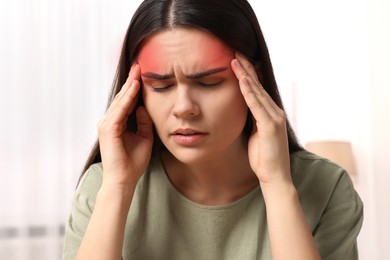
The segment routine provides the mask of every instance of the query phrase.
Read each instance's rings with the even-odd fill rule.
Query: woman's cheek
[[[161,101],[155,93],[151,93],[151,90],[147,89],[144,89],[143,94],[143,98],[145,107],[153,121],[155,125],[158,124],[158,121],[161,117],[162,106],[158,104],[161,104],[162,102]]]

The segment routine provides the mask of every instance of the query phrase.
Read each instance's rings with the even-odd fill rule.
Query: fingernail
[[[138,64],[135,62],[131,65],[131,67],[129,72],[129,76],[131,76],[135,69]]]
[[[135,64],[132,64],[128,73],[129,77],[133,71],[134,65]]]
[[[241,69],[243,68],[241,64],[238,59],[235,59],[234,62],[235,66],[236,66]]]

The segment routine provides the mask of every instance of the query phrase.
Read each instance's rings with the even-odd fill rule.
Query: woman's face
[[[240,91],[237,79],[231,69],[231,61],[234,57],[234,51],[217,38],[210,34],[196,29],[181,28],[159,32],[149,37],[143,45],[138,57],[138,62],[141,68],[141,75],[144,104],[152,119],[157,132],[163,144],[176,158],[184,163],[198,163],[210,160],[233,158],[240,152],[246,152],[246,144],[243,130],[247,115],[247,106]]]

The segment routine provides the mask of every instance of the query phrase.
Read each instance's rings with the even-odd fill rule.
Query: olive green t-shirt
[[[267,227],[266,210],[260,187],[256,188],[240,199],[228,205],[220,206],[205,206],[191,201],[178,192],[170,182],[159,158],[153,157],[147,170],[138,183],[128,215],[123,246],[123,259],[140,260],[167,259],[202,260],[236,259],[240,260],[263,259],[272,259]],[[318,248],[323,259],[342,260],[358,259],[356,240],[363,221],[363,206],[348,175],[343,169],[327,160],[304,151],[290,154],[292,176],[302,207]],[[74,259],[79,247],[94,207],[96,196],[102,182],[102,164],[95,164],[87,171],[74,195],[71,212],[66,228],[63,259]]]

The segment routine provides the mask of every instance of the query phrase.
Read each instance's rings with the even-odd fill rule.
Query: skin
[[[248,108],[240,91],[239,84],[230,64],[235,52],[218,39],[207,33],[192,29],[176,29],[158,33],[147,41],[140,52],[138,60],[142,73],[144,103],[160,138],[168,151],[162,155],[162,161],[170,179],[177,189],[192,200],[203,204],[212,205],[227,204],[244,195],[259,184],[250,167],[248,157],[247,137],[242,133],[247,117]],[[186,136],[174,134],[179,129],[191,132]]]
[[[266,206],[267,220],[273,259],[320,259],[319,255],[299,202],[296,190],[291,179],[285,113],[272,100],[259,82],[256,71],[250,62],[213,36],[200,30],[185,28],[180,28],[161,32],[151,36],[141,49],[137,64],[132,67],[127,80],[98,126],[98,131],[104,171],[102,186],[97,196],[95,207],[79,251],[77,259],[120,259],[127,215],[137,182],[146,168],[150,159],[153,142],[153,124],[167,149],[161,156],[168,175],[174,185],[191,200],[208,205],[219,205],[229,203],[246,194],[252,189],[260,184]],[[143,84],[142,89],[146,108],[140,107],[137,111],[138,133],[125,132],[125,125],[128,114],[134,110],[140,88],[140,79]],[[248,108],[252,113],[255,127],[249,138],[242,134]],[[179,128],[194,129],[202,134],[196,138],[171,135]],[[207,77],[194,79],[187,76],[221,67],[226,69]],[[170,75],[169,79],[157,80],[149,77],[156,74]],[[215,83],[216,81],[221,83],[211,88],[206,88],[199,83]],[[155,89],[164,87],[163,91]]]

